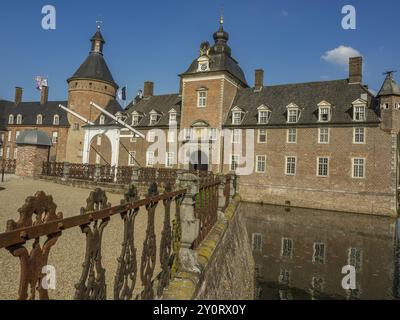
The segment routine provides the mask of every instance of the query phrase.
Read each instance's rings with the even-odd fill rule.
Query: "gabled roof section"
[[[279,127],[282,126],[292,126],[295,124],[287,124],[287,107],[294,104],[301,110],[302,115],[295,126],[308,125],[319,125],[318,120],[318,105],[323,101],[327,101],[331,105],[332,115],[331,120],[328,124],[349,124],[353,123],[353,102],[365,95],[367,96],[366,123],[379,124],[380,120],[377,113],[377,100],[371,93],[365,94],[368,92],[361,84],[349,84],[347,79],[339,80],[304,83],[269,86],[264,87],[260,92],[255,92],[253,88],[247,88],[239,90],[225,121],[225,126],[232,127],[232,111],[236,108],[240,108],[246,112],[241,126],[258,126],[258,109],[261,105],[265,105],[271,108],[271,115],[268,124],[263,126]]]

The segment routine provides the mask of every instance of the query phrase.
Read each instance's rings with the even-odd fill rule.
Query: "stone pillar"
[[[194,242],[197,238],[199,234],[199,226],[200,221],[195,216],[195,198],[199,191],[199,178],[193,174],[187,173],[179,173],[177,181],[180,188],[187,189],[187,191],[180,207],[181,225],[182,232],[181,239],[181,246],[179,254],[180,261],[182,270],[187,272],[196,273],[200,273],[197,256],[195,252],[191,248]]]
[[[63,176],[62,180],[64,181],[68,181],[69,180],[70,164],[68,162],[64,162],[63,167]]]
[[[223,174],[218,174],[218,178],[220,182],[219,186],[218,187],[218,218],[221,219],[225,219],[225,214],[224,210],[226,203],[226,198],[224,194],[227,181],[226,182],[227,179],[225,175]]]

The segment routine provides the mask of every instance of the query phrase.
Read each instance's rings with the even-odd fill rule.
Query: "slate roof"
[[[53,121],[54,115],[59,114],[60,126],[68,127],[70,125],[67,116],[67,112],[60,108],[59,109],[59,104],[66,106],[68,101],[50,101],[43,105],[40,104],[40,102],[22,102],[16,106],[14,102],[2,100],[4,101],[0,101],[0,126],[8,126],[8,119],[10,114],[14,115],[14,124],[16,124],[16,118],[18,114],[22,114],[22,125],[36,126],[37,115],[43,115],[43,126],[53,126]]]
[[[258,126],[258,108],[263,104],[271,110],[271,116],[268,124],[263,126],[294,126],[294,124],[287,124],[287,106],[292,103],[296,104],[300,109],[301,114],[297,126],[318,124],[318,104],[323,101],[330,103],[332,108],[332,114],[331,121],[327,124],[354,124],[352,110],[352,103],[361,97],[362,94],[367,94],[368,102],[365,123],[379,123],[378,111],[376,99],[366,88],[359,84],[349,84],[347,79],[341,80],[317,82],[293,84],[270,86],[266,86],[259,92],[255,92],[253,88],[240,89],[232,105],[232,109],[237,106],[245,112],[241,126]],[[237,127],[232,125],[232,112],[229,112],[224,126]]]
[[[124,113],[128,116],[126,120],[128,124],[132,124],[132,113],[135,111],[143,115],[139,124],[136,128],[145,127],[150,127],[150,112],[153,110],[158,112],[161,116],[160,120],[154,127],[169,127],[169,112],[172,108],[177,111],[178,115],[177,121],[179,126],[179,115],[181,112],[181,106],[182,100],[179,94],[167,94],[165,95],[160,95],[142,99],[138,103],[134,104],[133,103],[129,104]]]
[[[75,73],[68,81],[69,82],[74,80],[83,79],[92,79],[104,81],[112,85],[117,88],[119,87],[115,82],[105,60],[102,54],[93,52],[89,54],[89,55],[83,63]]]
[[[51,147],[52,146],[52,142],[48,135],[45,132],[37,130],[29,130],[21,132],[16,141],[17,146],[18,145],[30,145],[43,146],[47,146]]]
[[[106,112],[107,111],[114,115],[115,115],[119,112],[123,112],[123,110],[121,106],[117,100],[113,99],[112,101],[111,99],[105,108]],[[104,125],[107,126],[113,125],[117,125],[116,122],[107,116],[105,116],[105,121]],[[96,126],[101,126],[100,123],[100,119],[101,115],[99,115],[99,116],[94,123],[95,123]]]
[[[380,90],[378,94],[378,96],[395,95],[400,96],[400,89],[393,77],[393,76],[392,72],[389,72],[386,77],[381,89]]]

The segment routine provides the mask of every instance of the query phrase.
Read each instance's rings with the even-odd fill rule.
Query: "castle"
[[[11,159],[17,157],[16,139],[22,131],[35,128],[47,133],[53,142],[50,153],[50,161],[77,163],[107,164],[115,166],[135,166],[206,170],[221,173],[240,170],[244,158],[251,159],[251,171],[240,176],[238,182],[239,192],[246,201],[392,216],[397,216],[399,173],[400,90],[393,77],[393,73],[389,72],[378,94],[374,95],[362,81],[362,57],[349,58],[349,78],[331,81],[264,86],[264,70],[256,70],[254,85],[249,85],[229,46],[229,34],[224,30],[223,19],[213,36],[215,44],[201,43],[200,53],[180,76],[180,92],[156,96],[153,82],[145,82],[143,92],[123,110],[116,98],[118,87],[104,59],[103,50],[105,41],[99,28],[91,39],[90,55],[68,81],[68,101],[48,101],[48,88],[43,86],[40,102],[23,102],[22,88],[16,88],[15,101],[0,101],[0,158]],[[145,135],[145,140],[92,106],[92,102],[103,108],[117,118]],[[165,137],[165,150],[151,148],[163,133]],[[181,155],[178,149],[190,145]],[[61,103],[67,110],[58,107]]]

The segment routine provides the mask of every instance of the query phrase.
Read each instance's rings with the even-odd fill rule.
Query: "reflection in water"
[[[255,259],[258,282],[259,299],[393,299],[398,297],[398,271],[396,223],[396,218],[379,217],[357,214],[296,208],[287,208],[278,206],[243,203],[240,210],[245,219]],[[356,273],[356,290],[345,290],[342,286],[342,280],[346,275],[342,273],[342,268],[346,265],[351,265],[355,267]]]

